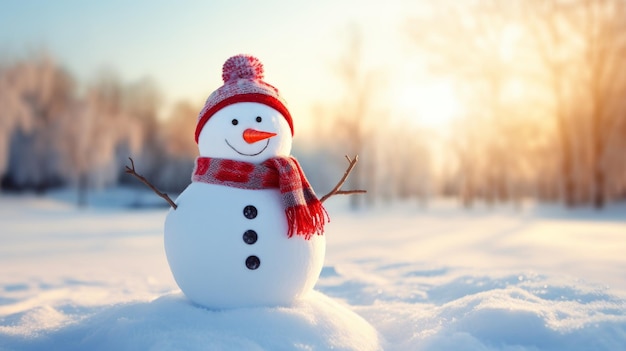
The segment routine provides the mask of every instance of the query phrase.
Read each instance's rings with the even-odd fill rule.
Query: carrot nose
[[[254,129],[248,128],[250,129],[246,129],[243,133],[243,138],[246,142],[250,144],[263,140],[270,138],[278,134],[274,133],[262,131],[259,131]]]

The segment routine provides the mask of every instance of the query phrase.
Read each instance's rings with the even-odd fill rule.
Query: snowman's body
[[[194,302],[210,308],[224,308],[256,306],[286,305],[310,291],[316,282],[322,269],[325,252],[325,236],[313,235],[307,241],[303,236],[295,235],[288,237],[288,226],[280,191],[276,188],[255,190],[243,189],[222,185],[193,182],[180,195],[176,201],[178,208],[170,210],[165,223],[165,249],[170,268],[179,287]],[[291,131],[283,116],[272,108],[262,104],[245,102],[230,105],[220,110],[208,120],[199,137],[198,143],[201,156],[229,159],[253,163],[260,163],[272,157],[289,155],[291,148]],[[253,128],[275,135],[258,141],[245,141],[244,134]]]
[[[192,183],[177,199],[178,209],[170,211],[165,224],[165,246],[169,264],[179,286],[191,300],[204,306],[222,308],[287,304],[312,289],[320,273],[324,258],[325,248],[324,236],[313,236],[309,241],[299,237],[287,238],[287,223],[278,190],[247,190],[212,184]]]

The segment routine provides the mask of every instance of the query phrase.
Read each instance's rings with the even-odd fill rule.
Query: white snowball
[[[325,256],[325,237],[316,235],[307,241],[302,236],[287,237],[287,223],[279,191],[274,189],[262,190],[247,190],[203,183],[192,183],[177,199],[178,208],[169,212],[165,224],[165,248],[168,262],[177,284],[189,299],[198,304],[211,308],[225,308],[259,306],[288,305],[312,290],[319,277]],[[248,230],[255,230],[259,239],[253,244],[244,243],[243,234]],[[246,258],[256,256],[261,261],[258,269],[252,270],[246,267]],[[243,209],[249,205],[255,206],[258,214],[254,219],[244,218]]]

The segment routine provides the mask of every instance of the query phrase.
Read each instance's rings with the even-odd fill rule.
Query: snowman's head
[[[206,157],[223,158],[255,163],[259,163],[276,156],[288,156],[291,151],[292,142],[291,129],[284,116],[273,108],[263,104],[254,102],[241,102],[226,106],[213,114],[203,127],[198,137],[199,155]]]
[[[210,95],[198,117],[198,122],[195,135],[199,148],[200,156],[226,158],[251,162],[261,162],[271,157],[280,156],[289,156],[293,133],[293,122],[284,100],[277,89],[264,81],[264,67],[257,58],[247,55],[238,55],[230,58],[224,63],[222,77],[224,84]]]

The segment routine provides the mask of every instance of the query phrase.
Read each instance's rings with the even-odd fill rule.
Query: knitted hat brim
[[[195,133],[195,138],[196,144],[203,128],[207,121],[219,110],[231,104],[243,102],[254,102],[263,104],[273,108],[279,112],[285,118],[289,125],[293,137],[294,131],[292,118],[288,110],[281,101],[269,95],[257,93],[250,93],[246,94],[239,94],[226,98],[205,111],[198,121]]]

